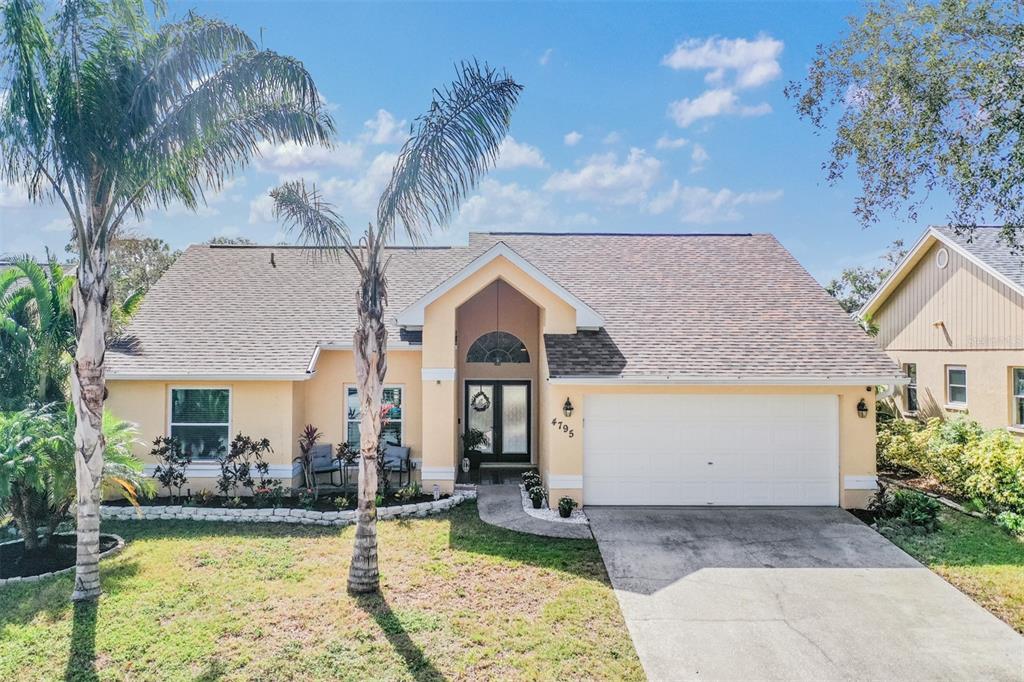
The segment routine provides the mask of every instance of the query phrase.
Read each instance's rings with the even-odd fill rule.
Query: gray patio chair
[[[388,471],[398,473],[398,485],[401,487],[410,483],[412,474],[411,467],[410,448],[391,445],[386,445],[384,451],[384,468]]]
[[[314,476],[325,474],[330,474],[330,484],[339,486],[343,485],[342,473],[340,463],[333,455],[333,449],[331,443],[314,445],[311,455]],[[336,471],[339,475],[339,481],[336,485],[333,478]]]

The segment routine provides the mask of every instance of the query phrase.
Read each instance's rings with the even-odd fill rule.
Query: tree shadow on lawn
[[[410,637],[397,614],[393,611],[385,598],[379,594],[354,595],[355,603],[376,622],[396,653],[400,655],[409,674],[418,682],[433,682],[446,679],[442,673],[436,669],[418,645]]]

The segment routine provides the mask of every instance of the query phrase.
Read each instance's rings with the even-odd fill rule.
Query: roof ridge
[[[602,237],[743,237],[762,236],[771,233],[752,233],[748,232],[720,233],[707,232],[703,233],[687,232],[671,232],[661,233],[647,232],[643,233],[629,232],[561,232],[539,231],[488,231],[486,232],[471,232],[470,234],[498,236],[513,236],[517,235],[530,236],[561,236]]]

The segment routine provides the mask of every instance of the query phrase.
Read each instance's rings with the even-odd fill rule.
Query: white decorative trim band
[[[809,378],[786,376],[739,376],[733,377],[686,375],[667,375],[663,376],[615,376],[611,377],[593,376],[567,377],[552,377],[548,380],[550,384],[561,385],[603,385],[624,386],[647,385],[749,385],[852,386],[901,385],[909,383],[909,378],[894,376],[845,376]]]
[[[220,468],[217,462],[202,461],[204,462],[194,462],[186,466],[186,475],[199,478],[214,478],[220,475]],[[301,473],[301,464],[295,462],[291,464],[270,464],[267,475],[271,478],[290,478]],[[145,464],[142,471],[148,476],[152,476],[157,465],[151,464]]]
[[[873,490],[877,489],[877,476],[864,476],[848,475],[844,477],[844,488],[848,490]]]
[[[421,470],[421,478],[424,480],[455,480],[455,467],[423,467]]]
[[[456,370],[453,368],[423,368],[421,371],[422,380],[427,381],[454,381],[456,376]]]
[[[583,486],[583,477],[571,475],[557,475],[547,474],[544,479],[550,489],[581,489]]]

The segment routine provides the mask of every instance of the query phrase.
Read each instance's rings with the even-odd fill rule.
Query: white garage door
[[[591,505],[821,505],[838,505],[838,398],[832,395],[591,395],[584,398],[584,503]]]

